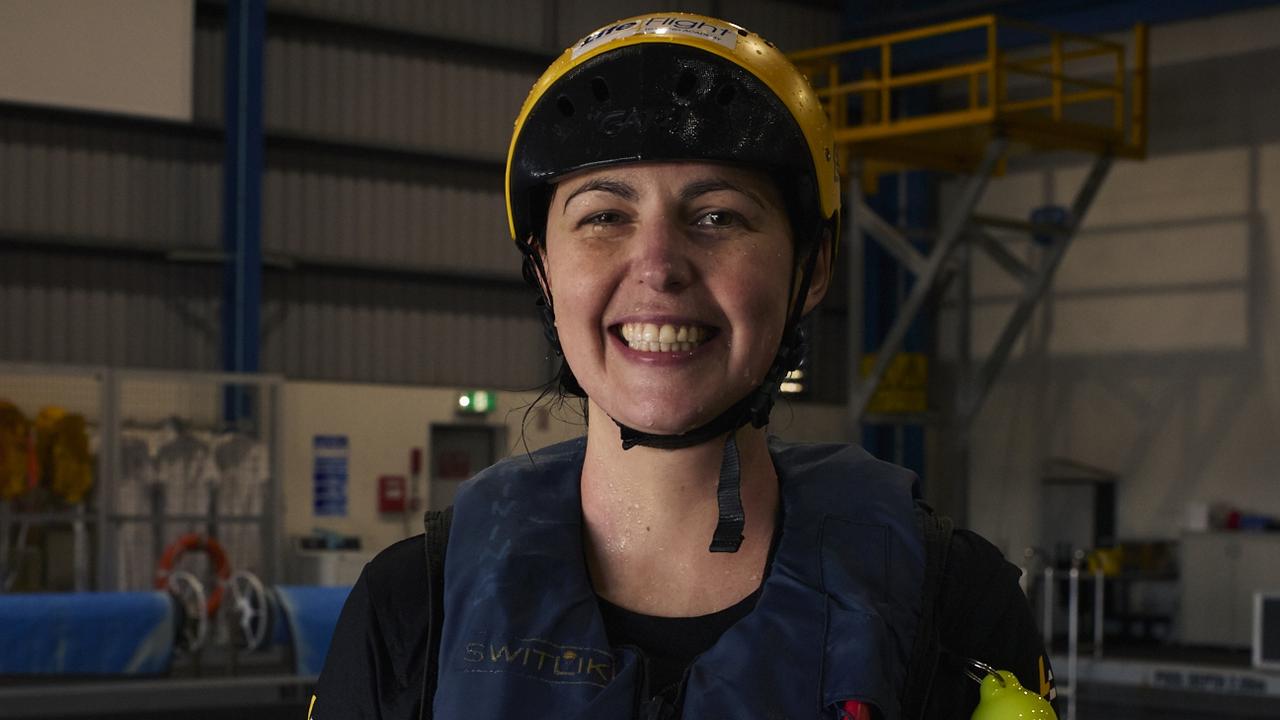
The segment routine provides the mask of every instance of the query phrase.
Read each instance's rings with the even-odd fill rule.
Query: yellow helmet
[[[516,120],[506,168],[506,200],[511,238],[524,249],[543,233],[552,184],[558,177],[583,168],[626,162],[669,160],[700,160],[730,163],[765,171],[775,180],[786,201],[798,248],[811,246],[826,229],[834,241],[840,208],[840,187],[832,132],[819,100],[806,79],[773,44],[756,34],[726,21],[691,13],[663,12],[635,16],[600,28],[567,48],[533,86]]]

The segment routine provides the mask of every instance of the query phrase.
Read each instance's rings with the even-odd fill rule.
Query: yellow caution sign
[[[896,355],[890,363],[882,380],[869,402],[867,412],[871,414],[902,414],[925,413],[928,408],[927,388],[928,384],[928,358],[924,353],[904,352]],[[865,378],[870,375],[877,361],[877,354],[867,354],[862,357],[859,376]]]

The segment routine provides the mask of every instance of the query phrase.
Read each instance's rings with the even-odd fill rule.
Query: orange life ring
[[[223,596],[225,583],[231,575],[230,565],[226,552],[216,539],[195,533],[186,533],[166,548],[157,566],[155,585],[156,589],[167,589],[169,576],[178,560],[187,551],[199,551],[208,555],[213,566],[218,582],[208,596],[206,603],[206,610],[209,617],[213,617],[219,608]]]

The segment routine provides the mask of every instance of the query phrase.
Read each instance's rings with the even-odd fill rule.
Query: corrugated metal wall
[[[554,18],[558,3],[545,0],[468,0],[461,2],[410,0],[271,0],[272,9],[348,21],[368,26],[398,29],[426,35],[467,39],[500,46],[548,51],[547,29]],[[605,7],[608,2],[594,3]]]
[[[266,45],[265,124],[272,131],[487,159],[503,162],[513,119],[540,69],[532,60],[550,59],[550,53],[529,56],[529,60],[485,56],[482,50],[464,54],[452,46],[436,50],[429,41],[369,33],[334,33],[328,38],[309,22],[273,31]],[[224,32],[218,27],[202,27],[197,35],[195,118],[214,123],[221,122]]]
[[[0,358],[14,361],[216,370],[219,336],[217,317],[219,271],[206,266],[181,265],[121,255],[78,252],[50,252],[48,248],[6,249],[0,256],[0,304],[3,308],[3,323],[0,327]]]
[[[0,114],[0,226],[7,236],[34,240],[139,245],[151,247],[215,247],[218,242],[218,212],[221,190],[220,150],[216,136],[189,132],[178,127],[148,123],[132,124],[108,121],[88,122],[54,113],[23,112]]]
[[[350,158],[337,162],[305,153],[272,152],[272,166],[264,182],[264,252],[282,253],[292,258],[358,264],[366,268],[463,272],[519,278],[518,258],[509,243],[504,204],[493,173],[449,171],[420,164],[406,165]]]
[[[532,81],[561,48],[592,29],[617,18],[652,9],[648,1],[543,0],[443,2],[412,0],[275,0],[269,8],[265,88],[267,150],[263,213],[264,289],[262,369],[300,378],[532,387],[549,377],[545,343],[507,237],[501,170],[512,121]],[[194,124],[185,125],[29,107],[0,106],[0,360],[91,363],[183,369],[216,369],[219,337],[222,85],[225,9],[217,2],[198,2],[194,60]],[[723,12],[788,49],[833,41],[838,12],[822,3],[751,0],[730,4],[710,0],[685,4],[690,11]]]

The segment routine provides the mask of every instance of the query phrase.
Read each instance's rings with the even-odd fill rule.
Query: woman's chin
[[[678,412],[672,412],[670,405],[664,404],[650,407],[634,406],[621,409],[617,414],[606,412],[614,421],[636,430],[655,435],[679,435],[701,426],[714,419],[723,408],[706,409],[697,407],[686,408]]]

